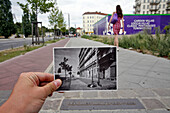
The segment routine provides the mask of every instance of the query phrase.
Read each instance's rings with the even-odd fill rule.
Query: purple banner
[[[170,24],[170,15],[168,14],[166,15],[124,15],[124,24],[125,30],[124,34],[135,34],[144,30],[145,29],[147,29],[150,33],[154,34],[155,32],[155,27],[160,27],[161,32],[164,33],[165,33],[164,26],[165,28],[165,26]],[[97,35],[105,35],[107,34],[108,36],[108,33],[112,35],[113,34],[112,23],[110,26],[111,30],[109,31],[108,32],[107,26],[111,16],[106,16],[106,17],[95,24],[94,25],[94,33]],[[119,34],[122,34],[122,30],[121,29]]]

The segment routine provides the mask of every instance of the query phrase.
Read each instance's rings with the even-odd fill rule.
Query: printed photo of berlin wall
[[[59,90],[60,91],[84,90],[117,90],[117,56],[116,47],[108,46],[110,47],[93,47],[73,48],[54,48],[53,51],[54,55],[53,59],[54,65],[53,69],[55,77],[55,79],[59,79],[58,78],[62,80],[62,84]]]

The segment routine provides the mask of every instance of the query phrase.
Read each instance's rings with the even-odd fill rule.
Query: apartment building
[[[134,14],[170,14],[170,0],[135,0],[135,4],[136,3],[134,7],[135,11],[134,10]]]
[[[114,87],[116,87],[112,85],[116,85],[112,82],[115,82],[117,78],[116,77],[117,72],[116,69],[116,48],[108,47],[109,48],[105,47],[107,48],[83,48],[80,50],[79,57],[79,63],[80,77],[85,77],[83,78],[91,79],[92,83],[93,84],[97,84],[102,87],[108,85],[107,88],[111,86]]]
[[[88,34],[93,34],[94,33],[93,28],[93,24],[95,23],[107,15],[107,14],[99,12],[95,11],[97,12],[85,12],[83,15],[83,33]]]

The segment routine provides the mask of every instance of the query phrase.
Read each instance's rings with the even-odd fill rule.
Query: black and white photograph
[[[117,73],[117,54],[116,47],[112,46],[107,46],[109,47],[77,47],[73,48],[65,47],[55,47],[53,50],[53,61],[54,65],[53,69],[55,77],[54,79],[60,79],[62,80],[62,84],[60,88],[59,87],[59,91],[64,91],[85,90],[117,90],[117,80],[118,82]]]

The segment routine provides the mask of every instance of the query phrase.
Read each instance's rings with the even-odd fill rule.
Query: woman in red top
[[[111,17],[109,22],[108,29],[109,31],[109,27],[114,14],[117,13],[118,17],[118,21],[114,24],[113,25],[113,30],[115,37],[114,42],[114,46],[117,46],[117,50],[119,51],[118,39],[118,35],[121,28],[121,24],[120,20],[122,19],[123,20],[123,16],[121,7],[119,6],[121,5],[117,5],[116,8],[116,12],[113,12],[112,16]],[[122,20],[123,26],[123,33],[124,31],[124,20],[123,22]]]

